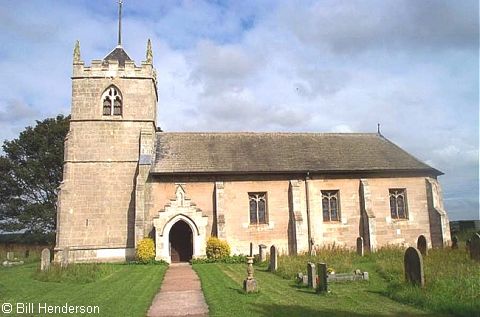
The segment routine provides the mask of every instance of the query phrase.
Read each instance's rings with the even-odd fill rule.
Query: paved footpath
[[[176,263],[170,265],[165,275],[160,292],[155,297],[148,311],[147,317],[188,316],[204,317],[208,316],[208,307],[205,301],[201,287],[200,281],[196,273],[188,263]]]

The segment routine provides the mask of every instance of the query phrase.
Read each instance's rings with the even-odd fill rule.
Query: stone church
[[[371,251],[386,245],[415,245],[419,235],[425,235],[430,247],[441,247],[449,243],[450,237],[447,215],[444,209],[441,188],[437,178],[442,173],[420,161],[378,133],[210,133],[206,132],[192,133],[164,132],[157,125],[157,78],[150,41],[148,41],[145,60],[138,66],[129,56],[120,44],[102,60],[93,60],[89,67],[81,60],[79,42],[75,46],[73,62],[71,119],[65,145],[63,180],[59,188],[56,251],[57,261],[65,255],[72,261],[120,261],[133,258],[136,244],[145,237],[153,237],[156,248],[156,259],[174,262],[205,256],[207,239],[214,235],[229,242],[233,254],[247,254],[251,242],[255,245],[276,245],[283,254],[295,254],[326,246],[355,247],[357,237],[363,237],[364,247]]]

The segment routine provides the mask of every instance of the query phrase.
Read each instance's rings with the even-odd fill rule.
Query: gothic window
[[[394,219],[408,219],[407,201],[406,196],[406,189],[389,189],[390,203],[391,218]]]
[[[122,97],[119,90],[115,87],[114,86],[110,86],[103,94],[102,96],[103,114],[105,116],[113,115],[117,116],[118,115],[122,115],[122,107],[123,103],[122,101]]]
[[[260,193],[249,193],[249,200],[250,220],[250,224],[264,224],[268,223],[267,208],[267,201],[265,191]]]
[[[339,190],[326,190],[322,191],[321,190],[322,198],[323,220],[325,222],[336,221],[340,221],[339,199]]]

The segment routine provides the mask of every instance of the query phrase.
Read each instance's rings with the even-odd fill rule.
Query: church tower
[[[75,46],[73,58],[72,98],[70,128],[65,141],[64,172],[58,199],[56,259],[61,259],[65,254],[70,260],[79,261],[97,259],[111,260],[127,258],[134,254],[135,242],[135,209],[136,183],[143,168],[151,163],[156,127],[157,83],[150,40],[148,40],[145,60],[138,67],[122,47],[121,36],[121,0],[119,6],[119,28],[118,45],[102,60],[94,60],[87,67],[81,59],[79,41]],[[143,233],[137,230],[137,237],[143,237]]]

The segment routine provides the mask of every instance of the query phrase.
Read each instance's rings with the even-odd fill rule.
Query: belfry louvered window
[[[323,220],[325,222],[336,221],[340,221],[339,194],[338,190],[321,190],[322,198]]]
[[[123,102],[122,97],[120,92],[116,87],[112,86],[110,86],[103,94],[102,96],[103,114],[105,116],[115,115],[116,116],[122,115],[122,110]]]
[[[249,200],[250,220],[250,224],[254,225],[257,224],[264,224],[268,223],[267,206],[267,197],[265,191],[260,193],[249,193]]]
[[[391,218],[394,219],[408,219],[408,212],[406,194],[406,189],[402,188],[404,189],[389,189],[390,203]]]

